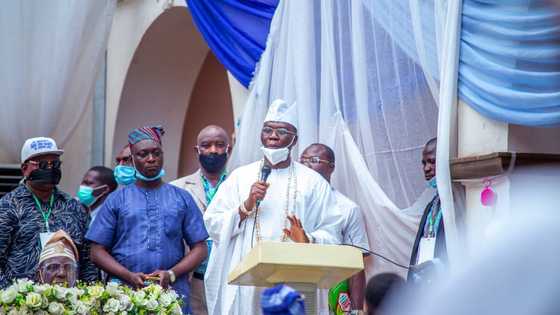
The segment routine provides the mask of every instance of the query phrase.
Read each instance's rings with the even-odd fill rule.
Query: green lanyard
[[[49,205],[47,208],[47,212],[43,211],[41,204],[38,198],[32,193],[35,203],[38,209],[41,213],[44,221],[47,232],[50,232],[49,222],[49,218],[51,214],[53,208],[54,200],[54,193],[50,195]]]
[[[207,204],[209,204],[212,200],[218,189],[221,183],[225,180],[226,176],[226,173],[223,173],[220,178],[219,180],[214,187],[211,187],[211,185],[207,179],[201,174],[204,189],[206,197]]]
[[[428,237],[435,237],[437,233],[437,228],[438,228],[442,218],[442,213],[441,208],[438,213],[436,215],[435,220],[432,212],[431,210],[429,214],[428,229]]]

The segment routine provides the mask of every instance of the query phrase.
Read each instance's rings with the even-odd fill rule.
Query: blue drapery
[[[459,74],[459,97],[481,114],[493,119],[510,123],[532,126],[560,125],[560,0],[463,0],[461,46]],[[411,18],[411,7],[407,1],[381,0],[362,0],[365,5],[370,8],[371,15],[390,35],[393,40],[415,61],[419,62]],[[439,77],[437,59],[434,20],[434,6],[442,2],[431,0],[423,0],[418,3],[420,12],[421,30],[427,61],[423,70],[437,81]]]
[[[236,79],[246,87],[248,87],[252,79],[256,64],[265,48],[271,21],[279,0],[186,0],[188,6],[195,23],[200,32],[217,58]]]
[[[554,0],[464,0],[463,11],[459,76],[459,96],[468,104],[482,114],[493,119],[510,123],[533,126],[560,125],[560,4]]]

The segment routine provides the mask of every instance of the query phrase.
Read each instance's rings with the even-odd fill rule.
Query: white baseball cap
[[[62,155],[64,151],[58,148],[56,143],[54,139],[46,137],[34,137],[26,140],[21,150],[21,163],[23,163],[29,159],[36,156],[50,154]]]

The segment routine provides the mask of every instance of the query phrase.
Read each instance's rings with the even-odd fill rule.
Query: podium
[[[341,281],[350,277],[364,268],[362,252],[356,248],[349,246],[278,242],[263,241],[258,243],[230,273],[228,279],[228,284],[262,287],[270,287],[282,283],[286,284],[303,293],[305,297],[306,314],[317,314],[316,289],[329,289]]]

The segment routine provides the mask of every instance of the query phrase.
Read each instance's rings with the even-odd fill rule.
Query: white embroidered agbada
[[[235,315],[261,314],[259,303],[261,288],[231,285],[226,284],[228,275],[257,242],[257,231],[253,234],[255,219],[254,213],[240,224],[239,205],[248,198],[251,186],[259,177],[263,161],[258,161],[234,170],[222,185],[204,214],[204,221],[215,246],[211,253],[205,280],[207,304],[210,315],[230,314]],[[282,241],[283,228],[289,228],[289,223],[286,218],[286,202],[289,214],[295,214],[301,221],[305,231],[315,243],[341,244],[339,229],[341,217],[335,202],[333,192],[328,183],[319,174],[297,162],[292,162],[289,168],[272,170],[267,181],[270,185],[264,198],[260,204],[258,220],[262,240]],[[297,127],[297,122],[289,113],[290,108],[281,102],[274,102],[265,121],[285,121]],[[290,188],[288,193],[288,183]]]

